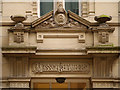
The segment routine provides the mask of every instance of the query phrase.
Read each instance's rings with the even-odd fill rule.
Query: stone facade
[[[63,7],[61,2],[58,2],[55,11],[51,11],[44,15],[38,18],[37,13],[38,15],[37,8],[37,1],[30,2],[4,2],[0,3],[2,5],[2,9],[0,9],[0,14],[2,11],[2,25],[0,26],[2,33],[2,47],[1,57],[2,67],[2,88],[34,88],[36,83],[50,83],[56,83],[55,78],[58,77],[66,77],[66,83],[78,83],[83,88],[94,88],[120,88],[120,78],[119,67],[120,69],[119,49],[120,49],[118,44],[119,40],[119,28],[120,26],[118,20],[118,2],[97,2],[93,1],[91,2],[87,1],[81,3],[82,8],[81,17],[78,15],[70,11],[66,11]],[[101,23],[95,22],[94,17],[102,14],[106,14],[112,16],[112,20],[108,22]]]

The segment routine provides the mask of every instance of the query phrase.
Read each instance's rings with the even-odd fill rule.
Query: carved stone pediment
[[[81,29],[86,29],[90,27],[90,22],[82,18],[76,14],[70,11],[66,12],[61,6],[57,6],[59,7],[55,13],[52,11],[45,15],[40,18],[39,18],[36,20],[32,22],[32,28],[35,28],[35,30],[47,29],[51,28],[55,29],[53,28],[75,28],[79,29],[83,28]]]

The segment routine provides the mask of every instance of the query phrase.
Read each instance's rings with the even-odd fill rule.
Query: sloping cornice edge
[[[41,17],[36,20],[32,22],[32,27],[34,27],[46,20],[52,17],[53,15],[53,11],[50,11],[50,12]]]

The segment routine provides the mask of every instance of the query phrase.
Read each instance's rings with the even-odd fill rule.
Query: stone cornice
[[[8,78],[8,82],[19,82],[17,81],[22,82],[30,82],[30,79],[32,78],[23,77],[25,78],[18,78],[12,77],[14,78],[10,77],[12,78]]]
[[[35,27],[37,25],[50,18],[53,16],[53,11],[50,11],[50,12],[46,14],[40,18],[39,18],[36,20],[32,22],[32,27]]]
[[[15,26],[15,22],[11,22],[13,21],[9,22],[0,22],[1,23],[0,26]],[[24,22],[22,23],[26,26],[31,26],[31,22]]]
[[[106,77],[102,77],[100,78],[93,78],[91,79],[93,83],[94,82],[115,82],[120,83],[120,79],[119,78],[109,77],[104,78]]]
[[[87,48],[87,53],[90,54],[119,54],[120,52],[120,47],[87,47],[86,50]]]
[[[14,26],[16,24],[13,22],[0,22],[1,23],[0,26]],[[110,22],[106,23],[110,26],[112,26],[117,27],[115,26],[120,26],[120,23],[114,22]],[[91,21],[90,26],[95,27],[100,25],[96,22],[92,22]],[[31,23],[33,22],[24,22],[22,23],[26,26],[31,26]]]
[[[53,32],[51,33],[56,32],[68,32],[75,33],[73,32],[77,33],[82,32],[88,32],[92,30],[87,31],[89,30],[85,29],[80,28],[82,29],[78,28],[59,28],[61,29],[58,28],[54,29],[56,28],[52,29],[49,29],[45,30],[47,29],[37,30],[32,31],[34,30],[29,31],[32,32]]]
[[[115,46],[117,47],[109,47],[105,46],[107,47],[87,47],[87,50],[120,50],[120,47]]]
[[[76,14],[72,12],[69,10],[68,11],[69,17],[70,17],[76,20],[77,21],[78,21],[84,25],[87,25],[85,26],[90,27],[91,22],[90,22],[87,20],[82,18]]]
[[[35,53],[36,49],[36,47],[31,46],[19,47],[13,46],[15,47],[11,46],[7,46],[9,47],[2,47],[2,51],[3,55],[5,53],[11,53],[9,54],[14,53],[27,53],[25,54],[31,53]]]
[[[9,50],[12,49],[10,50],[17,49],[36,49],[36,47],[34,46],[9,46],[5,47],[2,47],[2,50]]]
[[[32,53],[36,55],[81,55],[96,54],[119,54],[120,52],[120,47],[88,47],[85,49],[79,50],[81,49],[38,49],[35,47],[2,47],[2,53],[5,54],[20,54],[18,53],[25,54],[31,54]]]
[[[110,26],[120,26],[120,23],[114,22],[109,22],[105,23],[108,24]],[[97,26],[99,26],[99,23],[95,22],[91,22],[91,24],[90,25],[94,27]]]

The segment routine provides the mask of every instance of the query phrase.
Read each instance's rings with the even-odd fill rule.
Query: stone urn
[[[99,16],[95,16],[94,20],[95,18],[95,22],[96,21],[99,23],[106,23],[108,21],[112,20],[112,17],[111,16],[103,15],[105,14]]]
[[[20,23],[26,20],[28,18],[23,16],[17,15],[9,17],[12,18],[10,19],[17,23]]]
[[[12,19],[10,20],[12,20],[16,23],[14,27],[12,28],[17,29],[25,29],[24,24],[22,22],[26,20],[28,18],[23,16],[17,15],[14,16],[9,17]]]

